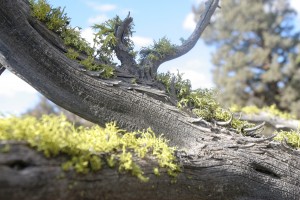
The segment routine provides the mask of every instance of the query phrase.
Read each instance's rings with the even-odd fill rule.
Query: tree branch
[[[188,52],[195,46],[201,35],[205,29],[209,24],[212,16],[218,6],[219,2],[219,0],[208,0],[205,4],[205,10],[204,12],[201,16],[197,24],[195,29],[188,39],[184,41],[182,45],[178,46],[175,47],[175,52],[165,55],[160,59],[156,61],[155,60],[155,64],[151,67],[152,74],[156,74],[158,69],[161,64],[165,62],[179,57],[187,53]],[[144,64],[145,63],[149,63],[154,61],[149,61],[149,58],[145,58]]]
[[[133,75],[136,75],[138,68],[137,69],[137,64],[131,52],[130,54],[130,50],[126,44],[124,44],[124,37],[129,35],[129,27],[133,20],[132,16],[131,18],[130,16],[130,12],[127,17],[123,20],[120,26],[116,27],[116,30],[115,35],[117,39],[117,44],[115,48],[115,50],[117,57],[120,61],[121,63],[121,67]]]
[[[20,142],[8,142],[10,149],[7,153],[0,153],[0,198],[12,200],[19,199],[56,200],[65,199],[71,200],[82,199],[101,199],[128,200],[151,199],[171,200],[188,199],[215,200],[215,199],[230,200],[235,199],[240,200],[245,199],[249,200],[266,199],[278,200],[287,199],[297,200],[300,196],[299,190],[300,184],[299,155],[290,153],[291,148],[281,149],[281,145],[253,138],[253,143],[238,143],[238,141],[221,133],[215,135],[214,139],[201,141],[202,145],[194,154],[177,152],[178,161],[182,164],[182,171],[176,179],[176,183],[171,183],[172,179],[167,174],[166,170],[160,168],[160,176],[156,177],[153,173],[154,161],[150,159],[142,160],[134,159],[143,169],[145,176],[150,177],[149,182],[143,183],[128,173],[119,173],[117,169],[108,167],[105,163],[100,171],[83,175],[72,171],[66,172],[62,170],[61,163],[69,159],[63,155],[53,158],[46,158],[39,152]],[[0,143],[0,149],[5,148],[6,143]],[[216,138],[222,136],[222,141]]]

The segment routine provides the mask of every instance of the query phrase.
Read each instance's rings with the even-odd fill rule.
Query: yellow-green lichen
[[[176,45],[172,44],[168,38],[164,37],[160,39],[159,40],[158,42],[154,41],[154,43],[152,46],[143,48],[141,52],[140,53],[141,59],[147,58],[152,61],[156,61],[162,59],[166,56],[174,55],[176,52]]]
[[[287,140],[285,141],[292,147],[298,149],[300,148],[300,134],[299,130],[295,131],[293,130],[291,131],[282,131],[276,132],[277,136],[273,139],[279,141]]]
[[[157,80],[165,86],[166,92],[171,94],[172,92],[176,95],[178,102],[177,107],[181,109],[189,110],[198,117],[208,121],[227,121],[231,118],[231,114],[232,110],[223,109],[221,105],[217,100],[217,91],[212,89],[200,89],[192,90],[190,81],[182,78],[183,74],[178,73],[174,74],[168,72],[157,75]],[[235,129],[241,133],[243,128],[247,128],[255,126],[255,125],[246,121],[241,120],[233,118],[229,126]]]
[[[170,176],[175,176],[180,171],[174,155],[174,148],[168,146],[166,139],[162,137],[157,137],[151,129],[135,132],[127,132],[118,128],[115,123],[108,123],[105,128],[94,126],[90,128],[80,127],[76,127],[66,120],[66,116],[49,116],[45,115],[40,119],[29,116],[25,116],[20,118],[16,117],[0,118],[0,140],[9,140],[26,141],[32,147],[43,153],[47,157],[53,157],[64,153],[69,159],[62,164],[62,169],[67,171],[70,170],[75,170],[76,172],[85,174],[91,172],[95,172],[101,169],[105,163],[110,167],[118,167],[120,173],[129,172],[143,181],[147,181],[149,178],[144,176],[142,169],[134,159],[143,159],[150,156],[156,159],[159,167],[167,169]]]
[[[160,176],[159,168],[158,167],[154,167],[156,168],[153,168],[153,172],[156,176]]]
[[[279,110],[275,104],[274,104],[270,106],[265,106],[261,108],[257,108],[259,107],[253,105],[249,106],[242,107],[235,105],[231,106],[231,110],[234,112],[241,112],[247,114],[258,114],[262,112],[268,113],[271,116],[275,116],[284,119],[297,119],[295,115],[285,112]]]
[[[112,58],[107,56],[97,55],[102,51],[95,48],[90,47],[90,44],[86,40],[81,37],[80,32],[80,28],[73,28],[69,25],[70,23],[70,19],[61,7],[54,8],[50,6],[47,0],[30,0],[32,16],[44,23],[48,29],[56,33],[60,37],[62,38],[64,43],[68,48],[66,55],[70,59],[79,61],[78,58],[80,53],[88,57],[85,59],[80,61],[80,63],[89,70],[98,71],[102,70],[101,76],[105,78],[110,78],[114,76],[114,68],[111,66],[114,65],[111,61]],[[97,64],[94,60],[97,57],[106,64]],[[101,48],[104,48],[105,44],[98,44],[93,46],[101,46]]]

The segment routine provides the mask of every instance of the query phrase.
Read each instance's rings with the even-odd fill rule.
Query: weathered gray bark
[[[58,163],[63,157],[48,160],[24,144],[13,144],[10,153],[0,154],[0,199],[121,199],[300,199],[300,162],[298,153],[290,149],[284,144],[279,144],[265,140],[247,138],[228,130],[200,120],[195,120],[172,105],[166,94],[156,89],[145,86],[132,85],[123,81],[126,76],[120,71],[120,76],[113,80],[104,80],[92,76],[77,63],[64,56],[65,48],[58,37],[44,28],[41,24],[31,17],[28,2],[24,0],[0,0],[0,63],[6,68],[22,78],[55,103],[89,120],[101,125],[110,121],[117,121],[120,127],[132,130],[151,127],[156,133],[163,133],[169,139],[171,144],[186,150],[186,154],[178,153],[178,158],[183,166],[183,171],[179,176],[176,184],[171,184],[169,179],[164,172],[161,177],[153,177],[151,161],[139,161],[144,167],[145,173],[151,177],[150,183],[141,183],[135,178],[125,174],[118,174],[116,170],[107,168],[98,173],[82,176],[71,172],[61,177],[62,172]]]

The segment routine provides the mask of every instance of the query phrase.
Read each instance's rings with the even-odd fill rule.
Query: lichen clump
[[[248,114],[257,114],[263,112],[267,113],[271,116],[274,116],[279,117],[283,119],[297,119],[295,115],[285,112],[279,110],[275,104],[274,104],[270,106],[265,106],[261,108],[257,108],[259,107],[253,105],[249,106],[241,107],[237,105],[233,105],[231,108],[232,111],[235,112],[240,112]]]
[[[223,109],[219,102],[217,100],[217,91],[212,89],[198,89],[192,90],[191,84],[189,80],[183,79],[183,74],[179,73],[175,74],[169,72],[163,73],[157,75],[156,79],[165,86],[166,92],[176,97],[178,102],[177,105],[178,108],[184,110],[188,110],[198,117],[205,120],[213,122],[214,121],[226,121],[230,119],[231,115],[231,110],[227,109]],[[255,125],[246,121],[233,118],[229,126],[235,129],[240,132],[242,132],[242,129],[252,127]]]
[[[276,132],[277,136],[273,139],[279,141],[287,140],[285,141],[292,147],[296,149],[300,149],[300,134],[299,130],[296,131],[294,130],[290,131],[282,131]]]
[[[179,167],[176,163],[176,159],[174,155],[175,148],[169,147],[166,140],[162,137],[157,137],[151,129],[143,131],[131,132],[127,132],[118,128],[115,123],[109,123],[103,128],[96,126],[89,128],[81,127],[76,127],[65,119],[67,118],[63,115],[59,116],[45,115],[40,119],[31,116],[0,118],[0,140],[9,140],[26,141],[30,147],[34,148],[43,153],[47,157],[54,157],[62,154],[67,155],[68,160],[61,164],[64,170],[74,170],[79,173],[86,174],[90,172],[95,172],[101,169],[104,164],[110,167],[118,167],[119,172],[129,172],[143,181],[147,181],[148,177],[144,176],[142,169],[135,161],[137,159],[154,158],[157,162],[158,166],[154,168],[155,174],[159,174],[158,168],[165,168],[170,176],[175,176],[179,171]]]
[[[70,19],[65,12],[63,8],[59,7],[55,8],[51,7],[47,1],[48,0],[30,0],[31,9],[31,13],[33,17],[34,17],[46,25],[48,29],[56,33],[59,37],[63,39],[64,43],[68,49],[66,56],[72,59],[77,61],[87,69],[93,71],[102,71],[101,76],[104,78],[110,78],[114,76],[114,68],[115,64],[112,60],[112,57],[107,56],[103,56],[99,50],[95,46],[106,46],[104,45],[95,42],[93,49],[91,46],[86,40],[82,38],[80,32],[80,28],[72,28],[70,25]],[[87,58],[83,59],[79,59],[80,54],[84,55]],[[98,42],[97,37],[97,33],[94,40]],[[97,58],[99,62],[94,62]]]

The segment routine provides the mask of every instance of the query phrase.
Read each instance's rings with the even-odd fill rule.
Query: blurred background
[[[160,68],[160,72],[176,72],[184,73],[183,77],[191,80],[193,89],[200,88],[217,88],[220,92],[219,100],[226,106],[236,104],[240,106],[253,105],[260,107],[274,104],[281,110],[290,112],[300,117],[300,37],[299,33],[300,27],[300,19],[296,12],[300,10],[300,1],[294,0],[221,0],[221,9],[218,9],[213,18],[211,24],[206,30],[196,46],[188,53],[180,58],[163,64]],[[134,19],[135,31],[133,38],[136,50],[149,45],[165,36],[176,44],[180,44],[180,38],[186,39],[192,32],[195,26],[195,22],[203,9],[203,1],[195,0],[181,1],[177,0],[151,1],[125,0],[47,0],[51,5],[65,7],[65,11],[72,20],[70,25],[82,27],[82,36],[92,43],[93,35],[92,24],[101,23],[118,15],[122,18],[126,17],[129,11]],[[51,103],[30,86],[7,70],[0,77],[0,113],[6,115],[10,114],[21,115],[25,113],[40,116],[44,113],[46,114],[63,112],[73,121],[89,124]]]

